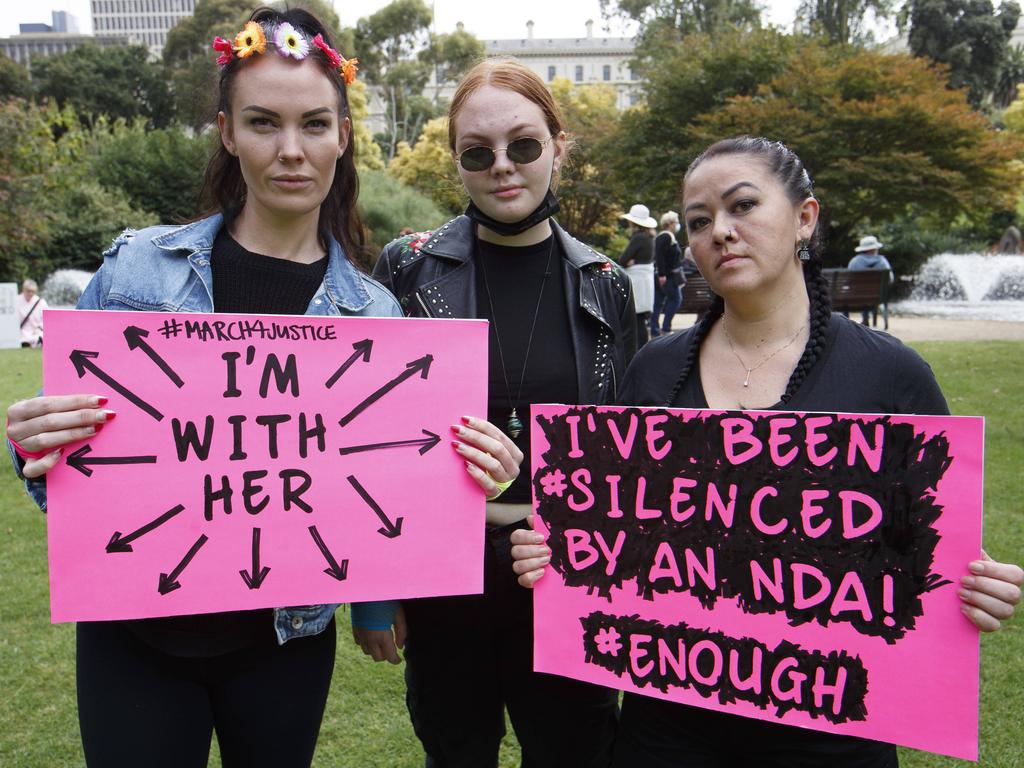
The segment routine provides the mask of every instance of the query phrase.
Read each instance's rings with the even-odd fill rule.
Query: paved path
[[[987,340],[1003,340],[1024,341],[1024,322],[1006,322],[890,315],[890,326],[888,332],[906,342],[946,340],[951,341]],[[687,328],[695,322],[696,315],[678,314],[673,321],[673,330]]]

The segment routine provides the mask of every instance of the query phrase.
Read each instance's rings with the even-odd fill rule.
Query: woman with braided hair
[[[783,144],[762,138],[742,137],[716,142],[692,162],[682,183],[685,225],[695,261],[717,295],[709,311],[688,331],[657,338],[638,352],[626,374],[618,402],[639,406],[872,413],[948,414],[948,407],[928,365],[916,353],[888,335],[867,328],[831,312],[828,286],[821,273],[817,231],[819,208],[809,176],[798,157]],[[613,767],[682,768],[731,765],[896,767],[896,746],[773,723],[625,693]],[[993,631],[1014,612],[1024,574],[1018,566],[994,562],[984,554],[970,565],[959,594],[964,615],[983,631]],[[522,585],[531,587],[542,574],[551,554],[539,533],[523,529],[512,535],[514,566]]]

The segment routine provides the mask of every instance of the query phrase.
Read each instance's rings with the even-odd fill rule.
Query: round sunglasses
[[[549,136],[546,140],[541,140],[531,137],[523,137],[510,142],[506,148],[493,148],[481,145],[470,147],[464,150],[458,156],[459,163],[464,170],[472,172],[484,171],[490,168],[496,161],[496,153],[504,151],[509,159],[518,164],[527,164],[536,161],[541,155],[545,146],[554,138]]]

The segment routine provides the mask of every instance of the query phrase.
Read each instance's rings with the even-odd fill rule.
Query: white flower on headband
[[[290,56],[298,60],[304,59],[309,54],[310,46],[305,37],[290,24],[286,22],[279,25],[274,34],[274,43],[280,54],[284,56]]]

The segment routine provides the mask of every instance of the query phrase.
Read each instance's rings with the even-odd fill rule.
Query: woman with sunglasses
[[[682,183],[685,226],[696,263],[716,294],[713,304],[692,329],[655,339],[636,356],[619,395],[621,404],[640,406],[868,413],[948,414],[948,407],[929,366],[914,352],[889,335],[870,330],[830,310],[828,285],[822,275],[819,251],[818,204],[809,175],[797,155],[783,144],[762,138],[741,137],[714,143],[692,162]],[[672,768],[714,766],[828,766],[838,768],[896,768],[897,754],[895,745],[742,717],[626,692],[613,767]],[[1019,566],[995,562],[983,553],[966,566],[958,591],[963,615],[983,631],[994,631],[1014,613],[1024,575]],[[512,533],[514,565],[523,586],[531,586],[542,576],[551,554],[540,533],[523,530]]]
[[[459,85],[449,108],[449,145],[471,202],[465,213],[430,232],[395,240],[384,250],[373,273],[396,294],[407,314],[420,317],[489,319],[490,323],[488,419],[519,447],[529,467],[531,402],[611,403],[635,348],[636,325],[630,281],[611,261],[571,237],[551,218],[559,206],[551,190],[570,147],[559,111],[544,83],[532,71],[512,60],[488,60],[474,67]],[[615,691],[532,672],[532,600],[529,592],[518,589],[509,556],[509,532],[523,526],[530,510],[531,490],[527,471],[510,484],[493,484],[489,494],[483,595],[405,601],[407,702],[414,727],[427,752],[427,766],[496,766],[506,707],[523,752],[523,765],[586,768],[608,765],[617,716]],[[360,608],[353,613],[357,641],[373,657],[398,659],[388,617],[375,624],[364,621]],[[464,457],[482,459],[479,448],[465,444],[458,426],[454,439]]]
[[[81,309],[359,316],[401,316],[395,298],[359,268],[365,257],[364,233],[356,207],[357,182],[347,91],[356,67],[332,48],[326,28],[305,10],[280,12],[260,8],[234,40],[215,39],[220,68],[218,116],[220,140],[207,168],[202,196],[205,214],[192,223],[125,233],[115,241],[80,300]],[[335,662],[334,604],[125,621],[82,622],[77,627],[77,688],[79,717],[85,761],[92,768],[134,767],[205,768],[215,729],[224,766],[282,768],[311,765]],[[33,398],[10,406],[7,433],[31,495],[45,508],[45,475],[60,459],[64,447],[118,426],[104,396],[93,394]]]

